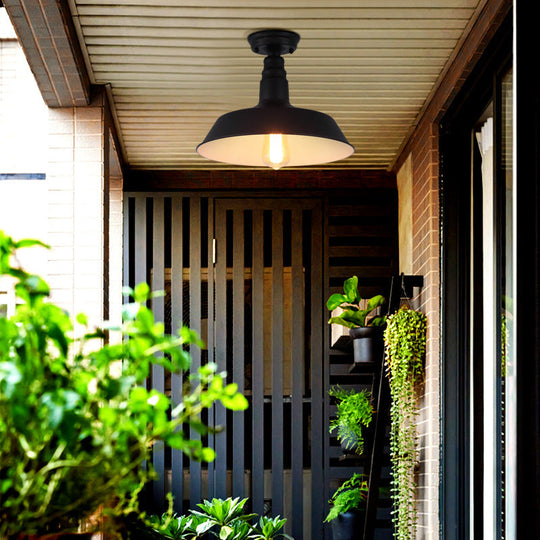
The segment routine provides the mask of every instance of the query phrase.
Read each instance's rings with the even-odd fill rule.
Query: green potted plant
[[[229,409],[246,409],[247,402],[234,385],[226,384],[214,365],[208,364],[187,378],[182,402],[174,403],[163,393],[146,389],[146,378],[157,363],[173,373],[185,374],[190,366],[190,356],[185,347],[199,344],[200,340],[194,332],[185,327],[173,336],[165,335],[163,324],[155,322],[152,313],[145,305],[151,295],[147,284],[138,285],[131,293],[132,301],[124,306],[124,322],[121,327],[122,339],[118,344],[107,343],[105,329],[89,330],[80,341],[73,341],[70,318],[62,309],[47,300],[49,289],[43,278],[27,273],[14,263],[16,249],[42,243],[31,240],[15,241],[0,231],[0,274],[12,277],[20,303],[13,318],[0,317],[0,489],[0,538],[25,538],[27,534],[48,537],[77,531],[80,523],[101,508],[111,527],[115,517],[139,513],[138,496],[144,485],[155,477],[151,464],[151,451],[154,443],[161,441],[188,454],[192,459],[212,460],[214,452],[186,436],[183,427],[189,424],[203,434],[210,429],[201,421],[200,412],[218,400]],[[87,324],[86,317],[80,314],[77,319],[80,324]]]
[[[335,399],[337,408],[335,417],[330,423],[330,433],[336,431],[338,440],[346,451],[351,451],[359,455],[363,454],[364,444],[363,429],[369,426],[372,420],[373,410],[370,393],[365,390],[358,392],[351,390],[346,390],[337,386],[329,389],[329,396]]]
[[[247,513],[244,509],[248,499],[230,498],[224,499],[214,498],[210,501],[206,500],[198,505],[198,510],[193,509],[186,515],[178,516],[167,513],[160,516],[152,516],[128,538],[138,539],[148,536],[150,540],[154,538],[163,538],[175,540],[208,539],[215,537],[221,540],[275,540],[279,538],[293,539],[282,530],[287,520],[279,517],[257,516],[257,514]],[[258,517],[253,524],[253,519]]]
[[[338,293],[332,294],[327,301],[327,309],[335,313],[329,320],[329,324],[341,325],[349,329],[349,334],[353,342],[354,358],[355,362],[370,362],[378,360],[382,355],[382,332],[387,317],[374,314],[373,312],[385,303],[385,298],[381,295],[377,295],[364,302],[361,297],[358,290],[358,276],[353,276],[345,281],[343,287],[344,294]],[[361,306],[361,302],[365,303],[365,307]]]
[[[394,508],[393,515],[395,538],[402,540],[411,540],[416,537],[416,528],[417,520],[415,490],[415,467],[418,461],[416,418],[418,411],[417,386],[423,382],[423,365],[426,343],[426,315],[404,306],[395,313],[388,317],[388,323],[384,333],[387,375],[389,379],[391,398],[390,416],[391,420],[390,445],[392,479],[391,484],[391,493]]]
[[[367,481],[363,480],[361,474],[355,473],[352,477],[343,483],[335,492],[329,502],[331,506],[330,510],[324,521],[330,522],[332,528],[333,540],[352,540],[362,537],[365,517],[365,512],[364,503],[367,498],[368,486]]]

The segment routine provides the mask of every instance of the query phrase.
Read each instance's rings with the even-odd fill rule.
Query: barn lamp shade
[[[328,115],[312,110],[293,107],[289,101],[289,93],[282,55],[294,53],[300,37],[297,33],[283,30],[265,30],[251,33],[248,38],[252,51],[266,56],[260,84],[260,98],[257,106],[228,113],[218,118],[203,142],[197,148],[197,152],[205,158],[230,164],[254,167],[269,166],[276,169],[286,166],[294,167],[314,165],[341,160],[351,155],[354,151],[335,121]]]

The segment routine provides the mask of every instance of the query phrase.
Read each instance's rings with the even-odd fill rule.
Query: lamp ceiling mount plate
[[[292,54],[296,49],[301,36],[295,32],[284,30],[275,30],[263,30],[251,33],[247,38],[252,50],[254,53],[266,56],[277,54],[277,55]]]
[[[300,38],[297,33],[286,30],[262,30],[248,35],[248,41],[253,52],[265,56],[260,89],[259,103],[254,107],[230,112],[219,117],[204,140],[197,148],[197,152],[205,158],[230,164],[252,167],[270,167],[278,169],[284,166],[309,166],[341,160],[351,155],[355,151],[332,118],[322,112],[294,107],[289,103],[289,93],[282,55],[294,53]]]

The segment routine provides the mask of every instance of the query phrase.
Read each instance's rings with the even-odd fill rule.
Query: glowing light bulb
[[[263,162],[274,169],[277,170],[289,163],[289,151],[287,137],[281,134],[267,134],[264,139],[263,150]]]

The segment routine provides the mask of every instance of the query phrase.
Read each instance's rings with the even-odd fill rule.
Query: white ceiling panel
[[[263,57],[252,53],[246,39],[251,32],[267,28],[282,28],[297,31],[301,37],[296,53],[285,56],[292,105],[320,110],[333,116],[356,151],[347,160],[327,165],[332,168],[387,168],[391,166],[431,92],[483,0],[322,0],[308,1],[274,0],[269,7],[262,7],[260,1],[229,2],[221,0],[69,0],[93,83],[109,85],[125,159],[132,168],[191,169],[232,168],[202,159],[194,152],[218,116],[226,112],[256,105]]]

